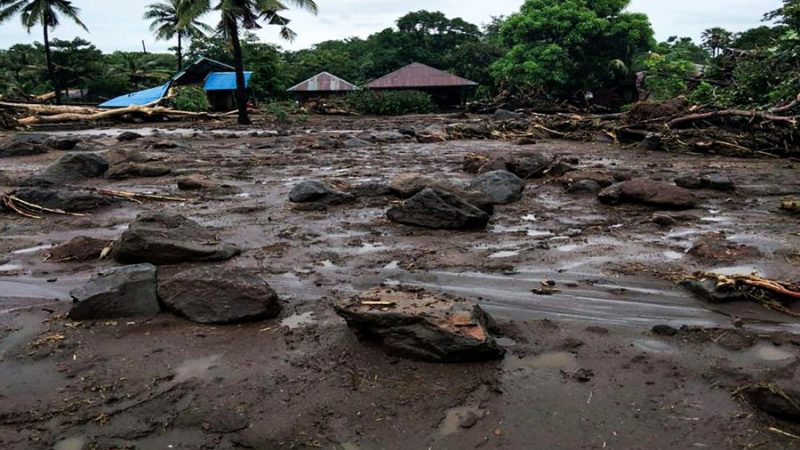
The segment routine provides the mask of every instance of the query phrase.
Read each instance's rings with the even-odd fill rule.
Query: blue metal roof
[[[212,72],[207,76],[204,88],[207,91],[217,91],[236,90],[236,76],[235,72]],[[252,76],[252,72],[245,72],[245,86],[249,88],[249,83]]]
[[[132,106],[143,106],[159,100],[165,96],[171,84],[172,83],[166,83],[166,84],[153,88],[124,95],[107,101],[99,105],[100,108],[122,108]]]

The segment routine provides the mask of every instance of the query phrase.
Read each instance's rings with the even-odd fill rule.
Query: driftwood
[[[86,114],[90,114],[97,111],[96,108],[73,106],[58,105],[36,104],[18,103],[0,102],[0,107],[29,111],[30,113],[43,114],[62,114],[67,113]]]
[[[754,119],[758,119],[783,123],[790,125],[796,125],[798,120],[798,116],[783,116],[772,114],[768,112],[739,110],[730,109],[725,110],[693,114],[673,119],[668,123],[669,128],[675,128],[681,125],[693,122],[723,117],[744,117]]]

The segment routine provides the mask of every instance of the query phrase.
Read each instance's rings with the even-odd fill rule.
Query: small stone
[[[678,334],[678,330],[674,327],[667,325],[661,324],[653,327],[652,330],[653,333],[660,336],[672,337]]]

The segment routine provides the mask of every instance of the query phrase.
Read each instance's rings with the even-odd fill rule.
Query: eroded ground
[[[772,429],[798,434],[791,424],[771,420],[732,394],[740,387],[758,381],[768,370],[790,366],[800,355],[797,320],[756,305],[713,306],[699,302],[675,283],[675,278],[698,271],[753,272],[777,279],[800,280],[799,218],[778,211],[781,199],[800,192],[797,161],[657,153],[605,143],[581,143],[551,140],[523,146],[501,141],[455,141],[422,145],[414,140],[335,149],[348,135],[367,130],[394,130],[456,120],[448,117],[417,117],[394,120],[313,118],[308,124],[277,134],[268,129],[191,129],[189,124],[127,143],[116,142],[117,130],[73,131],[84,138],[80,148],[123,153],[128,150],[173,168],[173,174],[160,178],[88,181],[83,186],[184,196],[187,202],[122,203],[84,217],[49,216],[43,222],[4,214],[0,220],[0,336],[0,447],[9,449],[150,448],[334,448],[338,449],[587,448],[794,448],[795,440]],[[55,262],[47,260],[48,250],[77,236],[113,240],[143,210],[179,213],[217,230],[220,239],[239,245],[245,253],[223,264],[259,269],[286,303],[282,320],[227,327],[200,326],[166,314],[148,319],[99,323],[74,323],[64,319],[71,290],[114,262]],[[653,208],[633,205],[605,206],[594,195],[565,194],[560,178],[531,179],[522,202],[500,207],[486,232],[432,231],[390,223],[384,216],[394,197],[364,195],[355,203],[317,211],[290,205],[286,195],[299,180],[324,179],[345,188],[385,183],[398,173],[419,172],[445,179],[470,179],[461,167],[465,154],[476,151],[535,151],[579,161],[578,166],[670,181],[686,173],[713,170],[729,175],[739,186],[735,193],[700,191],[703,201],[690,220],[666,227],[652,223]],[[417,363],[386,356],[378,347],[360,344],[330,308],[331,301],[384,283],[420,286],[478,300],[497,320],[509,353],[503,362],[448,365]],[[687,251],[709,233],[718,233],[731,244],[758,250],[721,258],[702,258]],[[0,160],[5,174],[22,179],[64,154],[53,150],[43,155]],[[174,180],[185,173],[205,175],[231,187],[206,194],[179,193]],[[649,330],[659,324],[688,327],[674,336],[657,336]],[[553,295],[536,295],[547,279],[555,282]]]

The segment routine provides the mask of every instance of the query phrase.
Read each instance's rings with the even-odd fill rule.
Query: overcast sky
[[[286,14],[293,19],[292,28],[300,35],[294,43],[280,43],[284,48],[295,49],[305,48],[321,41],[356,36],[363,37],[391,26],[397,18],[408,12],[424,9],[441,11],[450,17],[460,17],[472,23],[481,24],[488,22],[491,16],[508,15],[518,10],[523,0],[494,0],[487,2],[464,0],[317,0],[320,8],[319,17],[314,17],[304,12],[292,11]],[[715,26],[720,26],[733,31],[742,31],[758,25],[764,13],[777,7],[782,0],[632,0],[630,11],[648,13],[660,41],[672,35],[689,36],[698,39],[703,30]],[[105,51],[124,50],[131,51],[140,50],[143,39],[149,51],[163,51],[175,44],[154,41],[146,23],[141,17],[146,5],[157,0],[73,0],[73,4],[82,9],[81,17],[91,31],[87,34],[64,19],[54,34],[57,38],[70,39],[78,35],[86,38]],[[0,48],[7,48],[15,43],[41,41],[41,30],[33,30],[29,35],[16,18],[0,25]],[[280,42],[274,29],[258,31],[264,41]],[[213,15],[206,19],[213,23]]]

